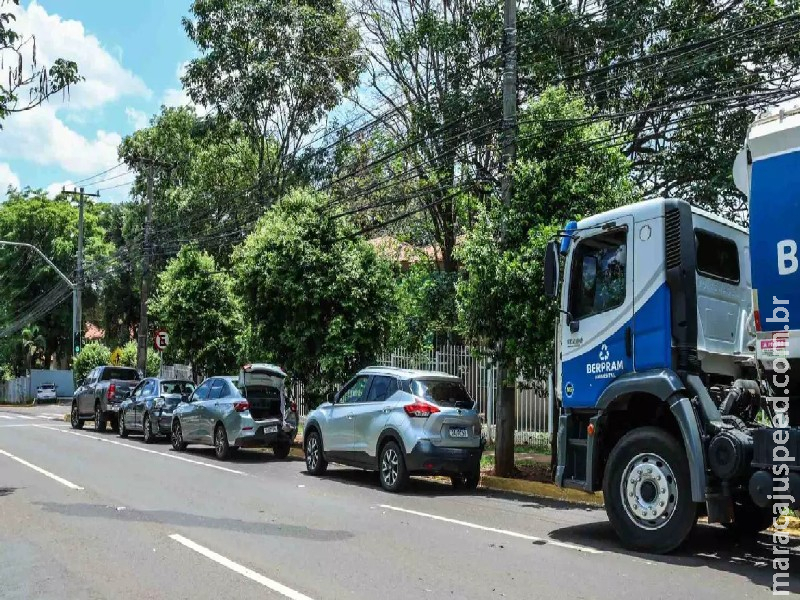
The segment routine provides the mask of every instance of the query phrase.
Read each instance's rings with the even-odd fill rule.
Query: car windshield
[[[412,393],[428,401],[444,407],[454,407],[468,409],[473,409],[474,403],[467,391],[461,382],[457,381],[428,379],[422,380],[418,379],[410,382]]]
[[[195,387],[191,382],[181,381],[163,381],[161,385],[161,393],[167,395],[173,394],[174,395],[189,395],[194,391]]]
[[[136,369],[124,368],[108,368],[102,370],[101,381],[107,381],[113,379],[127,381],[133,381],[138,380],[138,375]]]
[[[40,386],[42,390],[43,389],[54,389],[54,384],[44,384]]]

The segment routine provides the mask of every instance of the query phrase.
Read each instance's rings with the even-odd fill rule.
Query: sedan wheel
[[[176,420],[172,426],[172,431],[171,440],[173,449],[177,451],[183,451],[187,448],[187,444],[183,439],[181,426],[180,421]]]
[[[152,426],[149,414],[145,414],[143,424],[143,441],[147,444],[153,443],[155,441],[155,437],[152,430]]]
[[[216,455],[219,460],[226,460],[231,454],[227,436],[224,426],[220,424],[216,428],[214,437],[215,441],[215,451]]]
[[[119,426],[118,433],[119,437],[124,438],[128,437],[129,433],[127,429],[125,415],[124,411],[121,410],[119,414],[118,421]]]
[[[78,410],[77,403],[72,405],[70,417],[70,421],[72,429],[82,429],[85,423],[79,418],[79,414]]]
[[[94,430],[97,432],[104,432],[106,428],[106,420],[104,416],[99,403],[95,404],[94,425]]]

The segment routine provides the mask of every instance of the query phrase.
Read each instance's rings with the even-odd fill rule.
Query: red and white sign
[[[787,350],[788,344],[786,338],[780,338],[772,340],[761,340],[760,345],[762,351],[781,350]]]
[[[154,337],[154,346],[157,351],[162,352],[165,350],[168,345],[169,339],[168,333],[163,330],[156,330]]]

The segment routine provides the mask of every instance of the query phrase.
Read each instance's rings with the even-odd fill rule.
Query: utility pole
[[[502,165],[503,170],[501,188],[503,201],[506,211],[501,224],[501,250],[505,247],[506,220],[513,193],[513,168],[516,155],[517,125],[517,13],[516,0],[504,0],[504,64],[502,88],[503,98]],[[496,436],[495,471],[498,476],[509,476],[514,470],[514,442],[516,422],[516,410],[515,385],[508,385],[506,364],[504,359],[505,341],[501,340],[498,344],[498,352],[499,356],[497,381],[500,387],[499,401],[496,412]]]
[[[151,250],[151,232],[153,208],[154,173],[156,167],[167,169],[171,168],[171,165],[155,160],[143,158],[134,158],[132,162],[147,166],[147,208],[144,229],[140,313],[140,318],[137,339],[137,369],[146,377],[148,333],[148,310],[147,305],[151,282],[150,264],[152,255]]]
[[[76,258],[76,281],[73,290],[73,355],[80,353],[82,335],[82,294],[84,283],[83,263],[84,245],[84,199],[87,197],[100,197],[99,192],[92,194],[86,194],[82,186],[79,190],[74,190],[68,191],[62,188],[63,195],[78,195],[79,201],[78,244]]]

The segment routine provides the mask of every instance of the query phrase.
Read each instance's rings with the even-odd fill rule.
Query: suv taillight
[[[249,402],[245,400],[241,400],[243,401],[238,401],[234,402],[233,407],[236,412],[243,412],[247,410],[249,410]]]
[[[435,413],[439,413],[440,411],[437,407],[419,398],[415,398],[415,402],[404,406],[404,410],[409,416],[414,417],[426,418]]]
[[[111,383],[108,388],[107,391],[107,400],[109,400],[113,399],[115,395],[116,387],[114,383]]]

